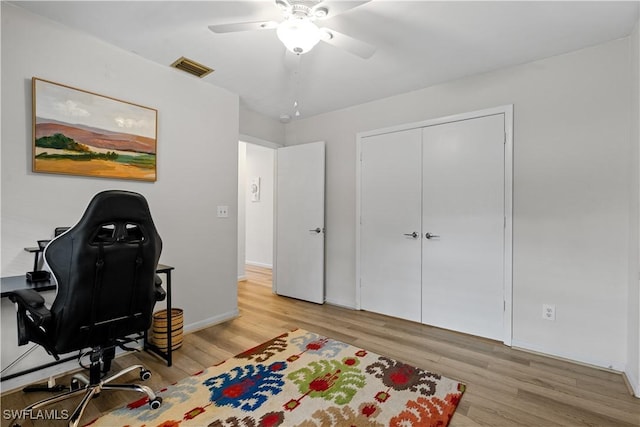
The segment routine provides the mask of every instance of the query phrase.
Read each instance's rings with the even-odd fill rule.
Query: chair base
[[[61,394],[39,401],[28,406],[21,413],[27,415],[40,408],[80,395],[84,394],[82,399],[74,411],[69,415],[68,422],[69,427],[77,427],[84,411],[93,397],[97,397],[103,390],[110,390],[123,391],[125,390],[134,391],[145,394],[148,398],[149,405],[151,409],[157,409],[161,406],[162,398],[158,396],[147,386],[136,384],[111,384],[112,381],[134,370],[139,369],[141,381],[149,378],[151,374],[148,370],[141,365],[134,365],[124,369],[113,375],[103,380],[93,383],[82,374],[77,374],[73,376],[71,390]],[[20,425],[15,417],[9,426],[19,427]]]

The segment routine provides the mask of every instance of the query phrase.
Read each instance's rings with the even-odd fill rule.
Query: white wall
[[[281,144],[285,139],[285,125],[277,121],[245,108],[241,106],[239,114],[240,126],[240,134],[246,135],[277,144]]]
[[[273,216],[274,208],[273,202],[274,196],[274,171],[275,149],[252,144],[246,144],[245,205],[246,212],[245,259],[247,264],[271,268],[273,264],[273,226],[274,220]],[[251,182],[254,177],[260,177],[260,201],[252,201],[249,189]]]
[[[629,243],[630,119],[628,112],[630,83],[629,40],[623,39],[568,54],[468,78],[306,119],[294,121],[286,127],[286,145],[322,140],[327,142],[327,230],[326,289],[328,302],[355,307],[355,139],[358,132],[514,103],[514,212],[513,343],[518,346],[598,365],[622,370],[627,359],[627,312]],[[556,304],[557,320],[553,322],[542,320],[543,303]]]
[[[631,106],[630,111],[632,123],[631,130],[631,144],[632,152],[630,156],[632,181],[630,196],[630,258],[628,306],[628,358],[625,372],[636,396],[640,397],[640,278],[639,273],[640,251],[640,147],[640,26],[640,20],[630,38],[631,80]]]
[[[20,275],[31,269],[32,257],[21,248],[34,245],[37,239],[50,237],[54,227],[74,224],[80,217],[93,194],[104,189],[118,188],[140,192],[148,199],[155,222],[164,242],[161,262],[175,266],[173,277],[173,303],[185,310],[185,325],[188,330],[237,315],[236,269],[237,245],[237,170],[239,111],[238,96],[200,81],[192,76],[148,60],[2,2],[2,126],[1,130],[2,226],[1,276]],[[158,179],[155,183],[31,173],[31,79],[35,76],[158,109]],[[229,205],[230,218],[217,219],[216,205]],[[2,336],[3,343],[16,340],[12,332]]]

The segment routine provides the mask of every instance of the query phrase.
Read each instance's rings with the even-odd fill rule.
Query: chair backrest
[[[66,227],[67,226],[63,227],[56,227],[54,230],[54,237],[57,237],[67,231],[70,227]]]
[[[116,190],[110,190],[96,194],[77,224],[50,242],[44,253],[44,258],[57,284],[57,293],[51,308],[52,324],[48,333],[56,352],[63,353],[88,347],[110,345],[114,340],[149,328],[155,299],[155,274],[162,247],[162,242],[153,222],[146,199],[138,193]]]

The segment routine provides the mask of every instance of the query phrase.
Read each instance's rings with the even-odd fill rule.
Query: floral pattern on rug
[[[333,426],[447,426],[457,407],[466,387],[461,383],[389,358],[304,330],[297,330],[286,333],[183,380],[158,392],[164,401],[158,410],[149,409],[146,397],[88,423],[92,427],[188,427],[262,427],[293,426],[308,427]]]

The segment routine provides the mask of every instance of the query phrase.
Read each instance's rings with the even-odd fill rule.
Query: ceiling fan
[[[212,25],[208,27],[213,33],[223,33],[275,29],[278,37],[289,51],[299,55],[309,52],[318,42],[322,41],[347,51],[353,54],[366,59],[372,56],[377,48],[365,42],[328,28],[316,26],[316,22],[333,17],[370,1],[344,1],[334,2],[319,0],[275,0],[276,6],[280,8],[285,19],[281,22],[271,21],[263,21],[247,22]]]

